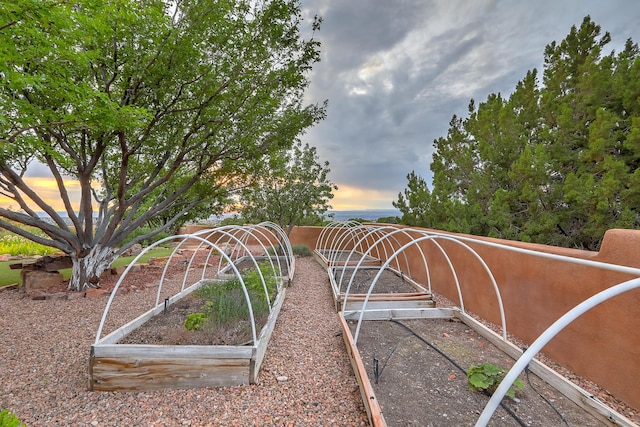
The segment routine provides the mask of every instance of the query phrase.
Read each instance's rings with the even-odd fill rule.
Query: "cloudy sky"
[[[328,118],[301,138],[317,148],[320,159],[329,161],[331,170],[330,179],[340,187],[331,203],[335,209],[392,208],[392,203],[407,184],[406,175],[413,170],[431,182],[429,166],[434,139],[446,135],[452,114],[466,117],[469,100],[484,101],[489,94],[499,92],[508,97],[528,70],[535,68],[542,72],[544,47],[551,42],[564,40],[572,25],[579,26],[586,15],[612,35],[612,41],[605,49],[605,54],[614,49],[619,52],[628,38],[640,43],[640,0],[545,0],[529,1],[505,0],[301,0],[306,17],[323,16],[322,29],[314,36],[322,42],[321,62],[314,67],[308,99],[311,103],[329,99]]]
[[[528,70],[535,68],[542,72],[544,47],[551,42],[564,40],[572,25],[579,26],[586,15],[612,35],[612,41],[604,51],[620,51],[628,37],[640,44],[640,0],[539,0],[535,1],[507,0],[300,0],[306,17],[304,29],[309,31],[313,15],[323,17],[322,29],[313,36],[321,41],[321,62],[314,67],[307,96],[310,103],[329,100],[328,117],[302,137],[303,141],[315,146],[322,161],[330,161],[330,179],[340,187],[331,203],[336,210],[368,209],[390,209],[398,194],[406,188],[406,175],[413,170],[431,182],[429,166],[434,138],[446,136],[449,121],[454,114],[466,117],[469,100],[484,101],[489,94],[499,92],[508,97]],[[33,188],[59,209],[59,198],[53,180],[43,169],[34,166],[29,173]],[[77,183],[69,182],[72,198],[77,199]],[[8,203],[0,197],[0,204]]]

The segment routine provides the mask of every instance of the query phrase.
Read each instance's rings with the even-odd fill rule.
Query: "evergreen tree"
[[[434,174],[432,191],[413,173],[408,176],[409,185],[396,204],[408,221],[416,221],[416,212],[428,220],[421,224],[444,230],[596,250],[607,228],[637,228],[640,224],[640,63],[638,46],[629,40],[620,54],[603,55],[603,49],[612,38],[587,16],[579,28],[572,27],[568,36],[560,43],[552,42],[545,48],[543,83],[539,84],[536,70],[529,71],[508,99],[493,93],[476,108],[472,99],[467,119],[453,116],[447,136],[434,141],[435,151],[431,168]]]

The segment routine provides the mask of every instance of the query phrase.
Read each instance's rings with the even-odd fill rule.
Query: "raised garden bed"
[[[441,308],[416,310],[371,310],[364,313],[361,328],[356,327],[361,312],[341,313],[340,318],[345,341],[372,426],[401,425],[474,425],[489,399],[487,395],[469,389],[466,374],[461,370],[468,370],[470,366],[488,362],[508,370],[522,351],[458,309]],[[525,389],[516,392],[516,399],[505,398],[491,419],[491,425],[502,426],[535,425],[565,425],[559,413],[569,425],[591,426],[610,425],[634,426],[632,422],[612,410],[581,389],[535,359],[529,365],[528,376],[520,375]]]
[[[152,390],[170,388],[186,388],[224,386],[255,383],[278,315],[286,294],[285,282],[281,275],[268,265],[258,263],[249,251],[242,256],[252,258],[252,264],[260,269],[261,274],[253,273],[253,286],[245,275],[250,270],[248,265],[242,272],[234,265],[247,260],[233,259],[225,254],[225,247],[210,242],[200,236],[174,236],[182,240],[181,246],[191,239],[219,254],[234,274],[220,273],[209,268],[210,278],[205,277],[206,267],[202,270],[202,278],[188,287],[184,287],[174,295],[160,302],[161,281],[155,306],[142,315],[101,338],[102,326],[118,286],[114,290],[107,305],[95,342],[91,347],[89,366],[89,389],[94,390],[114,391],[121,390]],[[188,314],[202,315],[204,325],[208,310],[218,303],[207,302],[199,300],[202,289],[223,286],[235,278],[238,283],[234,290],[237,298],[245,298],[248,317],[231,324],[226,324],[222,331],[211,333],[206,330],[189,331],[185,330]],[[261,298],[266,300],[268,315],[255,314]],[[235,243],[241,242],[239,238],[246,238],[236,229],[232,227],[233,234],[225,231]],[[192,262],[186,261],[185,279]],[[292,269],[286,274],[294,275]],[[248,251],[248,245],[241,245]]]
[[[276,256],[268,257],[263,255],[261,256],[255,256],[252,258],[245,256],[243,256],[233,261],[234,266],[242,273],[243,272],[255,268],[254,260],[259,263],[267,263],[270,259],[278,276],[287,283],[290,279],[289,266],[284,257],[280,256]],[[235,273],[230,265],[226,265],[219,269],[218,276],[235,276]]]
[[[424,308],[434,306],[431,293],[423,286],[396,269],[361,265],[357,270],[353,267],[348,266],[340,267],[333,267],[329,269],[329,274],[336,311],[347,310],[360,310],[371,289],[366,309]]]
[[[381,265],[381,260],[377,258],[359,252],[355,252],[344,250],[333,251],[327,250],[316,250],[315,254],[322,264],[329,265],[338,265],[343,266],[346,264],[353,266],[360,263],[365,266],[377,266]]]

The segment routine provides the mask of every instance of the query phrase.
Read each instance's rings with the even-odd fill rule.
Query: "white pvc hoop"
[[[338,283],[338,289],[341,289],[344,278],[344,273],[349,262],[357,247],[361,247],[361,244],[374,234],[384,233],[372,243],[359,261],[351,276],[349,283],[346,290],[347,296],[356,273],[356,271],[361,265],[363,261],[369,253],[371,249],[376,248],[377,251],[380,243],[384,250],[385,258],[395,260],[398,271],[401,271],[400,263],[397,257],[389,257],[384,243],[389,241],[389,245],[392,251],[395,251],[394,246],[390,240],[391,237],[398,246],[401,246],[394,234],[400,233],[413,240],[413,237],[404,229],[400,229],[390,226],[384,226],[380,227],[373,227],[366,235],[362,237],[348,255]],[[428,273],[427,263],[422,249],[418,247],[420,253]],[[411,276],[408,259],[404,253],[405,258],[405,262],[407,266],[407,272],[410,278]],[[428,276],[428,284],[430,292],[430,281]],[[394,231],[387,232],[390,229]]]
[[[586,312],[594,307],[607,300],[620,294],[636,288],[640,288],[640,278],[636,278],[619,284],[604,290],[582,302],[566,313],[544,331],[519,358],[505,376],[485,407],[476,423],[476,427],[485,427],[491,418],[491,417],[511,386],[537,353],[539,353],[546,344],[569,324]]]
[[[125,270],[116,284],[108,300],[103,313],[96,336],[95,344],[98,343],[102,334],[103,327],[111,305],[119,287],[128,273],[139,259],[151,249],[167,241],[178,239],[190,238],[202,241],[209,245],[214,246],[214,244],[205,240],[198,236],[192,235],[175,235],[160,240],[147,247],[141,253],[136,256]],[[248,306],[252,330],[252,337],[254,345],[257,341],[256,327],[251,303],[246,286],[239,272],[232,262],[231,265],[239,280]],[[229,257],[225,254],[221,253],[222,256]],[[163,286],[161,281],[159,287]],[[158,302],[156,302],[156,307],[158,306]],[[178,249],[176,248],[174,252]]]
[[[503,339],[507,341],[506,317],[505,319],[504,309],[498,286],[489,268],[474,250],[461,242],[456,242],[461,244],[469,249],[481,262],[488,274],[494,287],[499,306],[502,323],[503,335]],[[374,287],[382,272],[390,262],[390,258],[381,266],[380,270],[372,282],[366,296],[361,309],[359,319],[354,336],[354,343],[356,345],[362,321],[364,317],[364,313]],[[416,245],[422,241],[433,240],[437,238],[443,238],[454,241],[456,240],[449,236],[443,235],[425,235],[407,243],[396,251],[391,257],[395,257],[400,252],[413,245]],[[453,271],[460,296],[462,300],[462,295],[457,278],[457,274]],[[343,310],[344,313],[348,296],[348,289],[344,299]],[[453,268],[448,256],[445,255],[451,268]],[[349,286],[352,285],[350,281]]]
[[[268,305],[269,311],[272,309],[269,295],[264,278],[255,258],[249,249],[239,238],[222,227],[218,229],[203,230],[193,234],[185,234],[170,236],[153,243],[146,248],[131,261],[117,282],[108,300],[96,334],[96,344],[100,340],[106,319],[115,295],[129,272],[141,257],[154,248],[168,241],[181,239],[168,259],[158,285],[155,307],[157,307],[168,268],[174,256],[189,239],[194,239],[200,242],[197,249],[192,255],[185,269],[181,291],[183,291],[197,250],[204,246],[210,246],[209,256],[214,251],[219,252],[221,256],[230,266],[240,283],[248,306],[252,330],[252,338],[255,346],[257,335],[253,309],[245,283],[232,258],[227,254],[216,244],[200,236],[205,234],[218,232],[236,242],[236,246],[240,246],[251,259],[256,267],[263,286]],[[289,254],[285,257],[291,277],[293,271],[292,250],[289,242],[285,234],[278,232],[278,226],[269,222],[258,225],[272,235]],[[276,270],[270,256],[260,238],[256,237],[253,233],[258,233],[268,241],[273,241],[261,231],[254,228],[232,226],[232,231],[248,233],[259,242],[267,255],[280,291],[282,284],[276,276]],[[276,250],[276,255],[278,259],[278,267],[281,271],[280,260]],[[201,280],[204,280],[206,265],[205,263]],[[278,239],[277,232],[282,239]],[[274,232],[268,228],[273,228]]]

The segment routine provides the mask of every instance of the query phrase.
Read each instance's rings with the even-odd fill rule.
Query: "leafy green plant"
[[[264,298],[264,288],[262,282],[263,278],[271,301],[274,298],[277,290],[277,283],[274,274],[274,269],[279,268],[275,264],[273,269],[270,261],[262,261],[264,262],[258,263],[259,273],[257,269],[252,269],[243,274],[243,280],[248,289],[250,289]],[[260,275],[262,275],[262,280],[260,276]]]
[[[19,255],[45,255],[54,253],[59,251],[58,249],[33,242],[23,237],[13,234],[4,234],[0,239],[0,253],[5,254],[9,254],[14,256]]]
[[[249,308],[239,278],[233,278],[221,283],[214,282],[204,285],[193,293],[196,297],[206,300],[202,308],[203,312],[193,314],[201,314],[205,316],[195,316],[192,322],[199,322],[202,317],[202,322],[199,327],[203,326],[207,320],[219,324],[224,324],[249,318]],[[241,276],[247,289],[253,311],[254,317],[259,317],[269,312],[269,305],[266,299],[260,275],[257,269],[253,269],[246,272]],[[277,293],[277,282],[269,261],[258,264],[265,282],[271,302]],[[188,328],[186,319],[184,326]]]
[[[0,427],[23,427],[26,425],[20,421],[17,416],[6,409],[0,411]]]
[[[474,391],[482,391],[488,393],[489,395],[493,394],[506,374],[506,371],[502,368],[490,363],[484,363],[480,365],[472,365],[467,372],[469,388]],[[519,378],[513,384],[517,389],[522,390],[524,385]],[[511,386],[506,395],[512,398],[515,397],[515,390]]]
[[[200,330],[206,322],[207,318],[206,313],[201,312],[192,313],[187,315],[185,322],[185,328],[190,331]]]

